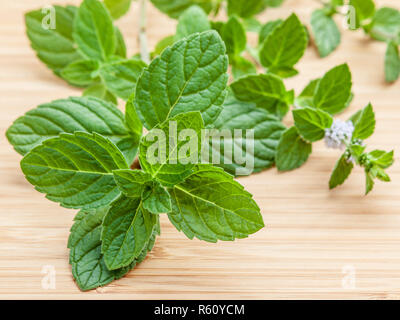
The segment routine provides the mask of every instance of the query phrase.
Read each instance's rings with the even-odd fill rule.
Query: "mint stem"
[[[147,11],[146,4],[147,6],[146,0],[139,0],[139,7],[140,5],[139,14],[139,32],[138,41],[140,50],[140,54],[141,58],[146,64],[150,64],[150,57],[148,49],[147,40],[146,30],[147,22]]]

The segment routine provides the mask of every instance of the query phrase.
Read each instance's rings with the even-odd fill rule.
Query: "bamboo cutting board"
[[[65,209],[47,200],[25,180],[19,167],[20,157],[7,142],[4,133],[13,120],[39,104],[81,93],[53,75],[35,56],[25,35],[23,13],[49,4],[49,0],[0,1],[1,22],[0,27],[0,268],[0,298],[100,299],[107,298],[130,299],[226,299],[343,298],[400,299],[400,293],[400,114],[400,81],[392,85],[384,84],[383,64],[385,44],[370,41],[360,32],[344,31],[341,47],[325,60],[318,57],[314,48],[310,48],[298,66],[301,75],[286,81],[288,87],[298,91],[310,80],[320,76],[330,68],[347,61],[353,73],[355,98],[350,109],[340,117],[344,119],[371,101],[375,108],[377,123],[375,135],[367,141],[371,148],[396,149],[396,164],[388,171],[393,181],[389,184],[377,183],[375,190],[368,197],[364,197],[364,176],[361,169],[357,168],[345,185],[333,191],[328,190],[328,179],[339,153],[325,148],[323,142],[315,144],[313,154],[305,166],[293,172],[280,174],[274,169],[239,180],[254,196],[260,207],[267,227],[249,238],[230,243],[211,244],[195,240],[189,241],[171,225],[165,216],[162,220],[162,233],[149,257],[127,276],[105,287],[85,293],[79,291],[73,280],[68,262],[67,240],[75,211]],[[270,10],[261,16],[261,22],[287,16],[294,10],[304,21],[309,21],[312,10],[319,6],[316,0],[287,0],[282,8]],[[173,33],[177,23],[149,7],[148,34],[151,49],[163,37]],[[137,4],[134,3],[129,14],[117,22],[127,40],[129,54],[137,53]],[[378,1],[378,4],[400,8],[399,0]],[[77,0],[57,0],[59,4],[79,4]],[[55,283],[46,282],[50,274],[55,275]]]

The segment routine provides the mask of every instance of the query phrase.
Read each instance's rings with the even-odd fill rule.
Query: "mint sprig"
[[[354,114],[347,122],[333,118],[345,110],[352,101],[352,77],[347,63],[337,66],[318,79],[312,80],[298,96],[284,84],[283,78],[297,75],[296,65],[304,54],[309,41],[307,29],[294,13],[286,19],[261,22],[256,15],[267,8],[279,6],[283,0],[151,0],[156,7],[178,21],[175,34],[161,40],[148,58],[143,11],[139,24],[140,53],[128,58],[124,37],[113,22],[129,11],[131,0],[83,0],[80,6],[55,7],[58,24],[55,29],[41,29],[42,11],[32,11],[26,15],[27,34],[39,58],[55,73],[73,85],[84,88],[83,96],[57,100],[37,107],[15,121],[7,131],[7,139],[23,157],[20,166],[28,181],[50,200],[69,208],[80,209],[75,218],[68,243],[73,276],[81,290],[90,290],[120,278],[142,261],[153,247],[160,230],[159,215],[166,214],[173,225],[190,239],[197,238],[208,242],[227,241],[248,237],[265,226],[260,209],[250,194],[231,175],[246,175],[276,166],[279,171],[288,171],[302,166],[310,157],[313,143],[324,139],[327,147],[344,149],[328,182],[331,189],[343,184],[356,165],[362,167],[366,176],[366,193],[371,191],[376,180],[391,181],[386,171],[392,164],[394,153],[381,150],[367,151],[364,141],[374,133],[375,117],[371,104]],[[357,26],[378,40],[389,41],[386,59],[387,79],[393,82],[398,76],[398,44],[397,11],[389,8],[376,9],[372,1],[352,1],[357,8]],[[345,1],[331,0],[312,15],[312,29],[321,55],[326,56],[338,46],[341,37],[333,18]],[[248,42],[248,32],[258,32],[258,47],[252,47]],[[227,21],[216,20],[215,14],[226,8],[228,16]],[[287,114],[293,114],[293,125],[287,128],[282,122]],[[125,114],[117,109],[117,97],[126,101]],[[148,130],[142,137],[143,126]]]
[[[373,0],[333,0],[323,3],[323,8],[315,10],[312,15],[311,20],[312,31],[315,43],[321,57],[325,57],[332,53],[339,45],[341,40],[340,32],[333,17],[344,14],[342,9],[347,8],[346,18],[348,23],[348,29],[353,31],[362,29],[366,35],[376,40],[386,42],[388,45],[385,57],[385,78],[387,82],[394,82],[400,77],[400,57],[398,48],[400,44],[400,11],[396,9],[387,7],[378,8]]]

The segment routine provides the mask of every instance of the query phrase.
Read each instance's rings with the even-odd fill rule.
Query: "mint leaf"
[[[264,3],[269,7],[275,8],[281,6],[284,0],[264,0]]]
[[[400,27],[400,11],[393,8],[383,7],[376,11],[376,12],[369,27],[369,33],[374,39],[382,41],[386,41],[389,39],[395,39],[399,37]]]
[[[199,162],[199,157],[201,149],[201,131],[204,127],[203,121],[199,112],[187,112],[189,113],[180,114],[166,121],[152,129],[148,134],[141,139],[139,160],[142,168],[163,184],[167,186],[173,185],[182,181],[192,172],[192,168]]]
[[[147,210],[153,214],[157,214],[166,213],[170,212],[172,210],[171,203],[171,199],[168,191],[157,182],[154,182],[153,185],[146,188],[145,189],[142,196],[144,200],[143,203],[143,207]]]
[[[135,59],[126,60],[116,61],[104,64],[101,66],[99,74],[106,87],[110,92],[116,96],[121,98],[126,101],[127,101],[134,91],[137,81],[142,71],[146,64],[140,60]]]
[[[127,102],[125,108],[125,122],[127,127],[131,133],[137,140],[137,141],[141,138],[143,130],[143,126],[137,114],[133,103],[134,99],[134,93]]]
[[[300,97],[307,97],[311,98],[313,97],[315,93],[319,83],[321,79],[319,78],[317,79],[311,80],[308,84],[303,90],[299,96]]]
[[[121,191],[128,197],[142,197],[143,208],[154,214],[165,213],[171,211],[171,202],[169,194],[158,182],[153,180],[151,175],[141,170],[135,170],[123,169],[114,171],[114,178]]]
[[[132,0],[104,0],[104,3],[111,15],[114,19],[118,19],[124,15],[129,11]]]
[[[116,46],[115,53],[113,53],[117,56],[124,58],[126,58],[127,54],[126,50],[127,52],[125,41],[121,32],[118,27],[115,27]]]
[[[387,152],[383,150],[374,150],[369,153],[369,157],[371,162],[375,165],[378,165],[380,168],[385,169],[389,168],[393,163],[394,161],[394,151]]]
[[[96,133],[75,132],[74,134],[61,133],[58,137],[48,139],[25,155],[21,162],[21,167],[28,181],[41,193],[46,193],[46,197],[51,201],[58,202],[63,206],[69,208],[97,208],[108,204],[120,194],[113,179],[112,170],[128,168],[125,158],[116,146],[108,139]]]
[[[366,189],[365,194],[368,195],[371,190],[372,192],[372,190],[374,186],[374,178],[371,173],[370,173],[366,171],[365,170],[366,180]]]
[[[211,26],[207,16],[203,9],[196,5],[189,7],[179,18],[175,38],[175,40],[180,40],[194,33],[206,31],[211,29]]]
[[[99,63],[94,60],[77,60],[79,61],[72,62],[61,71],[61,76],[68,82],[74,85],[81,86],[87,86],[93,83],[95,77],[94,73],[99,67]]]
[[[241,56],[235,56],[231,62],[232,66],[232,74],[234,79],[236,80],[242,77],[253,74],[257,74],[257,70],[253,63],[246,59]]]
[[[218,116],[221,111],[226,92],[228,60],[225,54],[225,47],[219,35],[214,31],[208,31],[200,34],[195,34],[177,42],[173,46],[168,48],[159,56],[153,60],[149,67],[145,68],[137,83],[136,92],[136,108],[139,116],[146,128],[150,129],[169,118],[184,112],[195,111],[200,111],[206,125],[210,125]]]
[[[230,173],[242,175],[260,171],[270,167],[274,164],[276,151],[281,135],[285,131],[286,127],[275,117],[271,115],[265,110],[257,107],[253,104],[239,101],[233,97],[229,97],[225,103],[224,108],[220,115],[214,124],[214,128],[222,132],[226,130],[230,132],[231,138],[219,139],[215,139],[210,142],[210,149],[212,152],[212,156],[220,159],[218,166],[220,166]],[[229,155],[235,155],[235,151],[239,146],[240,155],[244,155],[242,160]],[[253,136],[247,136],[246,130],[253,130]],[[234,132],[240,129],[240,135]],[[226,151],[228,158],[224,157]]]
[[[299,96],[295,98],[295,105],[298,107],[313,107],[313,98],[317,87],[321,79],[316,79],[309,82],[309,83],[303,90]]]
[[[329,188],[332,189],[337,187],[338,186],[343,184],[350,174],[354,166],[352,162],[347,160],[345,154],[343,154],[337,162],[331,176],[329,183]]]
[[[283,21],[282,19],[278,19],[276,20],[270,21],[264,24],[261,29],[259,33],[259,45],[263,45],[262,44],[267,37],[271,34],[274,29],[283,23]]]
[[[105,285],[124,276],[131,269],[137,264],[143,261],[149,251],[151,251],[154,245],[156,236],[159,232],[155,230],[146,246],[141,253],[138,258],[133,261],[129,266],[110,271],[106,267],[103,256],[101,252],[101,225],[104,217],[109,209],[109,206],[96,209],[81,210],[75,217],[68,243],[68,248],[70,248],[70,262],[72,266],[72,271],[74,278],[81,290],[88,290]]]
[[[393,82],[397,80],[400,76],[400,56],[398,46],[399,45],[392,41],[391,40],[388,44],[386,53],[385,58],[385,77],[387,82]]]
[[[295,125],[299,132],[302,137],[306,140],[310,142],[314,142],[322,139],[325,135],[325,129],[332,127],[333,119],[329,113],[320,110],[308,107],[296,109],[292,111]]]
[[[151,54],[152,58],[154,58],[162,53],[168,46],[172,46],[175,41],[175,37],[173,34],[162,39],[157,43],[155,48],[153,52]]]
[[[120,169],[122,170],[114,170],[113,172],[115,181],[122,192],[128,197],[134,197],[138,198],[141,197],[144,190],[146,186],[151,185],[153,180],[151,175],[141,170]]]
[[[68,247],[70,250],[70,263],[72,267],[72,274],[80,289],[85,291],[98,287],[103,286],[121,277],[129,271],[130,267],[120,269],[113,271],[109,271],[105,265],[101,251],[101,242],[100,237],[102,221],[109,207],[102,207],[85,211],[81,211],[75,216],[75,221],[72,227],[68,242]]]
[[[108,91],[104,84],[100,82],[101,83],[95,83],[90,86],[84,90],[83,95],[85,97],[93,97],[98,98],[105,101],[110,102],[114,104],[117,104],[117,98],[112,93]]]
[[[31,47],[36,51],[38,58],[58,75],[60,75],[60,71],[69,64],[82,58],[75,48],[73,37],[72,38],[73,21],[77,11],[77,7],[71,6],[62,7],[60,6],[54,6],[56,17],[56,22],[55,26],[49,26],[49,28],[43,28],[42,23],[47,14],[42,12],[42,10],[37,10],[26,13],[25,20],[27,35],[30,41]]]
[[[106,265],[109,270],[115,270],[129,265],[140,256],[142,252],[146,247],[150,239],[157,227],[158,221],[157,215],[153,215],[143,208],[142,202],[141,198],[130,198],[122,196],[111,204],[110,208],[105,217],[102,224],[101,238],[102,242],[101,251],[104,256],[104,260]]]
[[[46,139],[58,136],[61,132],[70,133],[77,131],[82,131],[90,133],[96,132],[108,138],[116,144],[126,157],[128,162],[132,162],[136,152],[132,153],[137,148],[140,137],[139,133],[132,130],[139,125],[134,123],[129,129],[125,126],[123,114],[113,105],[104,101],[94,98],[72,97],[67,99],[58,100],[45,104],[41,105],[36,108],[29,111],[23,116],[17,119],[7,131],[6,135],[9,141],[18,153],[24,155],[33,148],[42,143]]]
[[[246,45],[247,41],[246,32],[242,24],[239,19],[234,16],[229,18],[226,24],[224,24],[221,30],[221,36],[225,43],[226,47],[226,51],[228,55],[234,57],[239,55],[246,49]]]
[[[178,230],[183,232],[190,239],[196,238],[210,242],[217,242],[217,240],[231,241],[237,238],[244,238],[251,234],[256,232],[261,229],[264,225],[260,210],[250,194],[237,182],[233,180],[232,176],[226,173],[222,169],[207,165],[199,165],[196,171],[189,176],[185,181],[175,186],[170,191],[172,202],[172,212],[168,213],[169,219]]]
[[[335,22],[332,17],[326,15],[324,9],[320,9],[314,11],[311,18],[311,24],[313,33],[315,38],[315,42],[319,53],[321,57],[326,57],[337,48],[340,43],[341,39],[341,35],[339,30]]]
[[[351,73],[347,64],[342,64],[332,69],[325,74],[318,84],[316,90],[313,100],[314,107],[321,109],[331,114],[336,114],[344,110],[348,106],[348,102],[351,96],[351,88],[352,86]]]
[[[188,8],[193,5],[197,5],[201,7],[208,14],[212,9],[212,2],[209,0],[151,0],[154,6],[158,8],[161,11],[165,13],[172,18],[176,19]]]
[[[80,6],[74,22],[74,27],[73,36],[80,52],[87,58],[102,61],[107,61],[114,54],[116,47],[115,29],[110,14],[103,3],[97,0],[84,0]]]
[[[293,66],[300,60],[304,53],[307,46],[307,35],[303,25],[295,14],[293,14],[273,30],[264,41],[260,51],[260,60],[262,65],[267,68],[269,72],[278,73],[283,69],[284,70],[293,69]],[[292,72],[290,73],[284,72],[289,76],[295,74]]]
[[[361,23],[365,20],[369,18],[374,17],[373,16],[375,12],[375,5],[373,0],[350,0],[349,5],[354,7],[356,15],[357,21],[357,29]]]
[[[260,21],[253,17],[251,17],[249,18],[243,19],[243,24],[246,31],[250,32],[254,32],[259,33],[262,27],[262,25]]]
[[[228,15],[237,15],[243,18],[248,18],[253,16],[258,13],[263,9],[265,4],[263,0],[228,0]]]
[[[277,149],[276,158],[276,166],[279,171],[287,171],[292,170],[298,168],[304,164],[307,160],[312,151],[312,145],[301,138],[296,127],[293,126],[285,131],[282,135],[279,142]]]
[[[388,152],[382,150],[374,150],[366,155],[366,157],[358,161],[365,167],[366,181],[366,195],[373,189],[374,183],[374,179],[376,178],[384,182],[390,182],[390,177],[386,173],[384,169],[386,169],[392,165],[394,161],[394,151]]]
[[[231,89],[237,98],[242,101],[255,103],[257,107],[262,108],[282,119],[289,109],[289,105],[293,103],[294,93],[293,91],[287,91],[283,82],[279,77],[271,74],[260,74],[258,75],[251,75],[239,79],[231,84]]]
[[[354,139],[359,139],[364,140],[370,137],[374,133],[376,121],[375,120],[375,115],[371,104],[368,104],[365,108],[359,111],[350,118],[354,125],[354,129],[352,137]]]

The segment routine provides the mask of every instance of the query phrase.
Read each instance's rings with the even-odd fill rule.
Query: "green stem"
[[[140,50],[140,54],[141,58],[146,64],[150,64],[150,55],[148,49],[146,30],[147,23],[146,4],[146,0],[139,0],[139,7],[140,5],[139,14],[139,32],[138,41]]]

